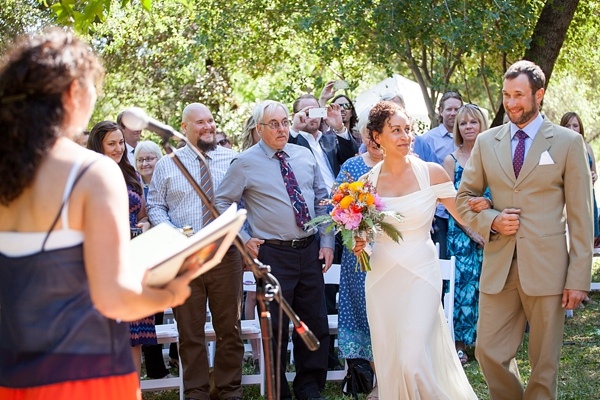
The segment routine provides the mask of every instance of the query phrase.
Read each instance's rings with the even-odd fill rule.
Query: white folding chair
[[[183,375],[183,370],[180,359],[179,361],[179,377],[156,379],[144,380],[140,381],[140,387],[142,391],[152,391],[179,388],[180,400],[184,400]],[[158,344],[173,343],[178,343],[178,332],[176,323],[168,323],[170,324],[156,325],[157,340]]]
[[[328,271],[324,273],[324,284],[339,284],[340,280],[341,264],[332,264]],[[337,335],[338,331],[338,314],[330,314],[328,317],[329,335]],[[339,381],[343,380],[347,372],[345,366],[344,370],[337,370],[327,371],[327,380]],[[293,381],[295,374],[294,372],[287,372],[286,377],[288,381]],[[293,362],[293,346],[291,340],[288,345],[288,349],[291,353],[291,362]],[[291,322],[290,324],[290,335],[293,328]]]
[[[453,341],[455,337],[454,332],[454,325],[453,321],[454,305],[455,281],[455,258],[453,255],[450,260],[440,259],[438,260],[440,267],[442,279],[449,282],[448,288],[448,292],[444,293],[443,298],[443,307],[446,320]]]

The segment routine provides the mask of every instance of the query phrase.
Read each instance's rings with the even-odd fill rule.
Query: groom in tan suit
[[[557,375],[563,336],[564,310],[577,307],[590,288],[593,241],[591,179],[582,135],[553,124],[538,112],[544,95],[545,76],[538,66],[528,61],[518,61],[504,74],[503,101],[510,123],[489,130],[479,135],[463,174],[457,197],[457,208],[464,221],[486,238],[480,284],[480,296],[476,354],[487,382],[491,400],[557,399]],[[529,349],[532,376],[524,390],[515,359],[516,352],[523,339],[526,321],[530,324]],[[486,187],[490,188],[494,208],[477,213],[470,210],[469,200],[483,195]]]

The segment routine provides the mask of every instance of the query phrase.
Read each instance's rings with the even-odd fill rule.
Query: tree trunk
[[[546,77],[546,87],[547,87],[556,61],[566,37],[567,32],[580,0],[547,0],[542,10],[531,37],[530,45],[522,58],[531,61],[540,66]],[[505,110],[501,105],[492,123],[492,127],[502,124]]]

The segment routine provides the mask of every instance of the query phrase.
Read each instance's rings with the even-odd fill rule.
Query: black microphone
[[[156,120],[148,116],[145,111],[137,107],[132,107],[125,110],[122,115],[121,120],[124,126],[131,130],[139,130],[146,129],[159,135],[163,141],[168,141],[168,139],[174,136],[181,139],[186,137],[171,127]]]

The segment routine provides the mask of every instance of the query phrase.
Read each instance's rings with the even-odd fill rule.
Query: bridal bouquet
[[[325,200],[325,204],[330,204],[333,208],[329,215],[324,215],[314,218],[305,225],[308,229],[323,224],[328,224],[326,232],[333,230],[337,233],[341,232],[342,242],[351,253],[355,245],[355,236],[361,237],[369,242],[373,241],[377,233],[384,233],[397,243],[402,238],[401,234],[391,223],[383,221],[386,216],[392,217],[398,221],[402,221],[402,216],[396,212],[388,211],[383,211],[384,203],[369,181],[355,181],[348,175],[348,182],[344,182],[333,188],[331,199]],[[361,271],[371,271],[368,251],[363,251],[357,257],[357,264],[360,265]]]

